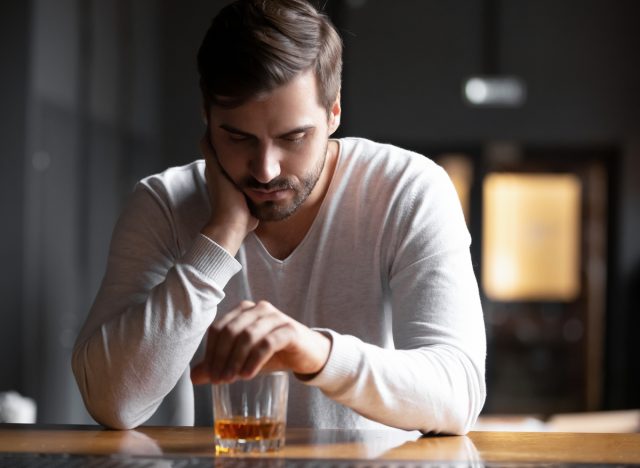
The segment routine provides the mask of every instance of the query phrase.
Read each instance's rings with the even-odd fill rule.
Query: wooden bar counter
[[[296,461],[314,461],[313,466],[341,465],[384,466],[406,466],[433,465],[439,463],[471,464],[477,466],[496,464],[614,464],[618,466],[628,464],[640,464],[640,434],[599,434],[499,432],[473,432],[466,436],[421,436],[417,433],[393,430],[383,431],[353,431],[288,429],[286,448],[279,452],[260,455],[261,460],[280,460],[284,466]],[[73,456],[111,457],[115,460],[146,458],[161,460],[192,459],[218,461],[228,457],[215,457],[211,428],[195,427],[142,427],[137,430],[125,431],[106,430],[98,426],[37,425],[0,424],[0,466],[12,456],[23,457],[29,454],[43,454]]]

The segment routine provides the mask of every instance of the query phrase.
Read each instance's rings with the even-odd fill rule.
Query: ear
[[[338,92],[336,99],[333,104],[329,114],[329,121],[328,123],[329,135],[333,134],[338,128],[340,124],[341,114],[340,92]]]

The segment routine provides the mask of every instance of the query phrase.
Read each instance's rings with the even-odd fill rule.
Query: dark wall
[[[167,0],[163,3],[162,40],[163,60],[164,66],[162,75],[163,79],[163,153],[165,161],[170,165],[184,164],[198,157],[198,145],[205,128],[201,115],[201,105],[196,60],[197,50],[213,17],[229,0],[190,0],[186,2],[178,2]]]
[[[160,94],[159,39],[160,9],[156,0],[123,1],[71,0],[17,2],[12,4],[29,3],[32,11],[23,27],[31,42],[21,53],[30,61],[22,92],[28,111],[26,126],[21,133],[25,143],[21,158],[24,170],[22,175],[13,173],[25,198],[19,202],[24,228],[21,247],[16,250],[22,255],[23,280],[17,286],[23,300],[20,310],[10,317],[22,317],[25,327],[9,329],[23,342],[9,356],[21,362],[21,386],[23,393],[36,399],[38,406],[38,422],[49,423],[65,422],[82,423],[91,421],[84,408],[70,367],[71,351],[78,331],[85,319],[104,273],[111,231],[124,202],[137,180],[164,167],[160,154]],[[10,361],[3,356],[3,368]]]
[[[24,161],[26,136],[25,132],[27,101],[27,77],[29,2],[0,2],[0,68],[2,75],[0,90],[0,103],[2,103],[2,121],[0,127],[0,218],[2,227],[0,237],[0,293],[0,354],[3,358],[0,367],[0,391],[11,390],[22,390],[20,354],[16,351],[22,347],[20,331],[23,325],[22,314],[23,240]]]
[[[551,0],[509,1],[447,0],[401,0],[391,3],[370,0],[358,2],[359,7],[349,7],[345,1],[338,20],[345,39],[344,124],[349,133],[397,141],[485,141],[489,139],[509,139],[519,141],[577,143],[624,141],[635,130],[640,100],[637,84],[640,80],[640,37],[636,23],[640,10],[640,5],[634,1],[577,0],[558,2]],[[528,98],[524,106],[516,109],[471,109],[460,99],[463,80],[469,75],[495,73],[520,76],[527,84]],[[487,5],[491,5],[489,23],[484,16]],[[491,38],[487,37],[485,28],[492,28]]]
[[[635,116],[636,130],[632,139],[628,144],[624,155],[618,167],[618,182],[612,189],[612,194],[618,201],[615,207],[617,221],[612,233],[611,256],[615,275],[609,277],[609,307],[606,333],[607,337],[605,404],[612,408],[640,408],[640,346],[638,346],[638,333],[640,326],[640,117]]]

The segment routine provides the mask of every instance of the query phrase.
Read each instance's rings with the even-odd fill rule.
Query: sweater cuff
[[[360,340],[352,336],[339,334],[332,330],[328,329],[315,328],[313,330],[330,335],[332,342],[331,351],[327,362],[322,370],[310,380],[301,380],[301,382],[307,385],[317,387],[325,393],[336,396],[344,391],[346,391],[355,378],[359,375],[359,370],[361,366],[361,351],[357,344]]]
[[[205,276],[214,280],[219,284],[224,286],[237,273],[241,270],[241,264],[224,249],[212,240],[200,233],[195,240],[191,248],[183,257],[182,263],[191,265]]]

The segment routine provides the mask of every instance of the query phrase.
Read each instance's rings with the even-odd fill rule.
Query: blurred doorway
[[[612,214],[610,210],[611,163],[618,153],[613,149],[530,147],[503,143],[459,151],[425,151],[447,170],[457,188],[473,240],[472,255],[483,301],[488,340],[487,374],[488,396],[484,413],[532,413],[543,415],[564,412],[602,409],[608,260],[608,233]]]

